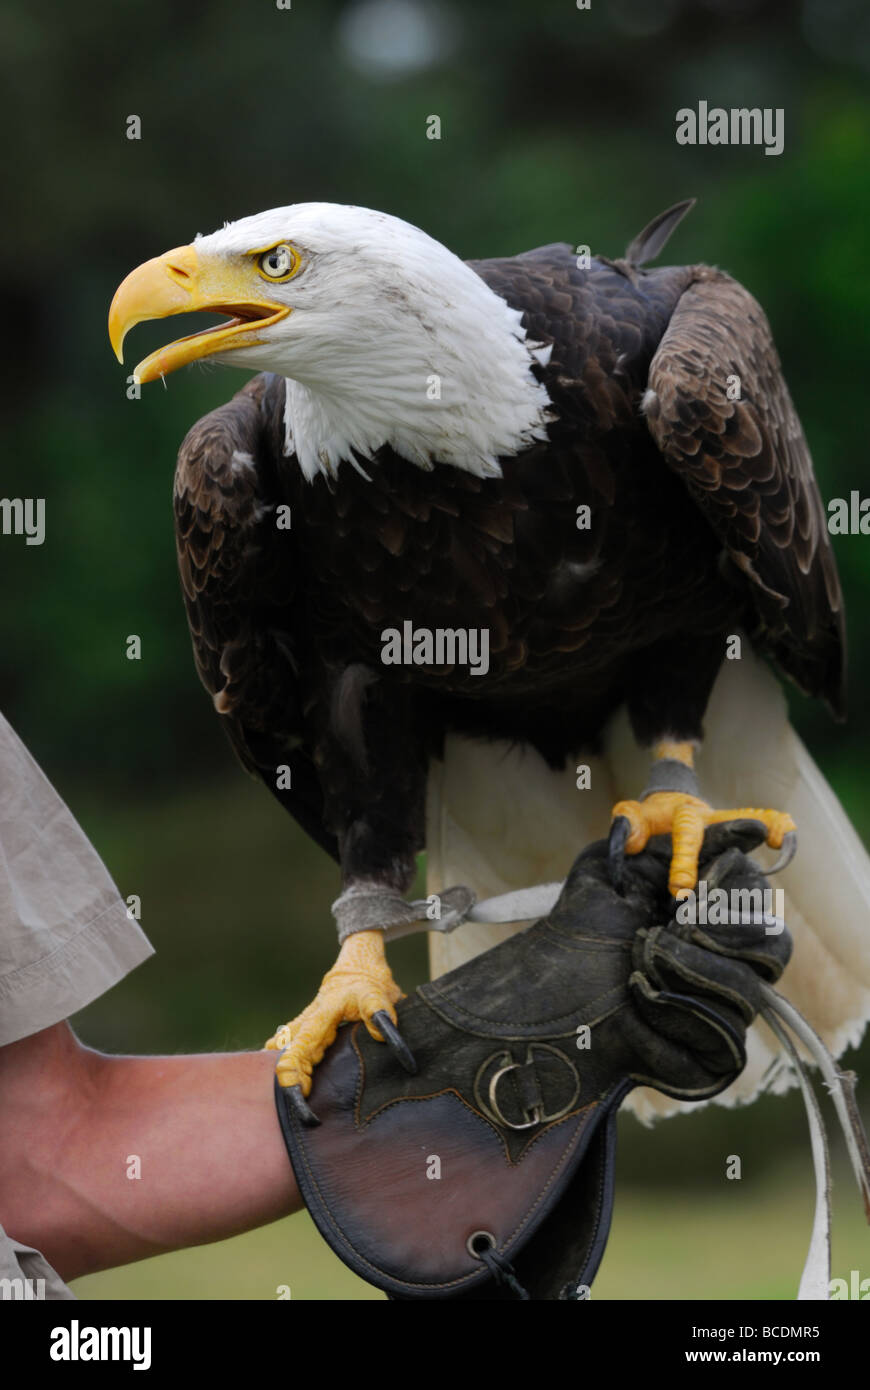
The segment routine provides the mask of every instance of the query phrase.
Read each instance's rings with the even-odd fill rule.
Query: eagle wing
[[[309,834],[335,858],[338,853],[335,838],[324,825],[322,792],[311,758],[304,745],[304,695],[299,676],[292,607],[300,581],[290,530],[277,527],[277,508],[281,500],[269,462],[272,449],[268,435],[268,406],[275,380],[258,375],[226,404],[205,416],[188,432],[179,452],[174,485],[175,534],[180,575],[197,670],[214,703],[235,751],[248,771],[260,777]],[[278,767],[289,765],[291,786],[278,786]]]
[[[724,546],[732,575],[749,587],[759,625],[753,635],[804,691],[825,698],[838,716],[844,711],[845,650],[843,600],[827,529],[825,511],[813,473],[810,453],[786,385],[767,319],[755,299],[729,276],[701,266],[681,296],[651,362],[643,408],[650,431],[668,464],[678,473]]]

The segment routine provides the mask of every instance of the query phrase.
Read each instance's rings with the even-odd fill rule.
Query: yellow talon
[[[386,961],[383,931],[373,930],[352,934],[343,943],[334,967],[324,976],[315,1000],[294,1020],[281,1026],[264,1047],[282,1052],[276,1067],[279,1083],[285,1087],[299,1085],[305,1097],[311,1091],[312,1071],[336,1037],[338,1028],[342,1023],[363,1020],[369,1032],[376,1040],[383,1041],[382,1035],[372,1021],[372,1016],[382,1010],[396,1023],[395,1002],[403,996]]]
[[[699,798],[680,792],[655,792],[640,801],[620,801],[613,808],[612,817],[626,817],[631,829],[624,848],[627,854],[641,853],[652,835],[670,833],[672,837],[672,854],[669,878],[669,891],[674,898],[680,899],[695,888],[698,880],[698,859],[706,828],[711,825],[748,818],[763,823],[767,830],[767,844],[775,849],[781,848],[786,833],[796,829],[794,820],[786,813],[761,808],[714,809]]]
[[[796,830],[795,822],[787,813],[759,808],[742,808],[730,810],[715,810],[700,798],[684,792],[661,791],[648,794],[642,801],[620,801],[613,807],[612,818],[625,817],[631,829],[624,847],[627,854],[641,853],[652,835],[670,833],[672,838],[672,854],[669,878],[669,891],[674,898],[683,898],[696,887],[698,879],[698,861],[706,828],[711,825],[742,819],[751,819],[763,823],[767,831],[766,843],[774,849],[782,848],[785,835]],[[690,741],[662,740],[655,745],[653,752],[654,761],[671,760],[693,769],[695,745]]]

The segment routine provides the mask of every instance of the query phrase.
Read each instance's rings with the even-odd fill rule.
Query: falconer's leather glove
[[[399,1028],[417,1063],[416,1075],[405,1074],[388,1048],[372,1039],[362,1024],[346,1025],[315,1074],[310,1101],[320,1125],[306,1125],[276,1085],[279,1115],[299,1188],[324,1238],[352,1270],[395,1298],[584,1298],[604,1252],[612,1205],[617,1110],[630,1089],[642,1084],[687,1101],[711,1098],[735,1080],[745,1064],[745,1034],[760,1005],[760,983],[777,981],[791,953],[791,940],[782,922],[763,915],[765,878],[746,852],[763,842],[765,830],[754,821],[740,821],[707,830],[699,875],[707,889],[707,923],[686,921],[667,891],[670,837],[655,837],[643,853],[626,859],[621,893],[612,886],[605,841],[581,852],[550,915],[459,968],[421,987],[397,1006]],[[716,923],[724,901],[717,888],[728,894],[727,923]]]

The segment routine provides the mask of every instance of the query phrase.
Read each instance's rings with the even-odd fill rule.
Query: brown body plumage
[[[811,462],[763,312],[753,298],[726,274],[704,266],[642,270],[643,246],[628,261],[597,259],[581,270],[570,247],[556,244],[509,259],[473,263],[477,273],[523,315],[530,337],[553,348],[548,365],[536,367],[554,407],[548,440],[502,461],[503,477],[481,479],[447,465],[425,472],[383,448],[361,476],[350,467],[308,483],[283,448],[284,379],[262,375],[192,429],[180,451],[174,490],[181,576],[198,670],[246,767],[258,774],[314,838],[339,858],[346,878],[369,878],[405,890],[423,841],[426,763],[448,729],[531,742],[553,764],[594,745],[606,719],[625,701],[640,740],[697,738],[728,634],[742,628],[804,689],[842,710],[843,604]],[[417,628],[488,628],[489,673],[382,665],[382,632],[410,619]],[[276,768],[290,766],[292,787],[278,789]],[[277,507],[291,508],[291,529],[276,526]],[[589,506],[589,528],[577,527],[578,508]],[[740,400],[729,399],[729,378],[738,378]]]

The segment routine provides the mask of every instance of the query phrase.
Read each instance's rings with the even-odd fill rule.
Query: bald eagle
[[[115,352],[136,322],[205,308],[227,320],[152,353],[134,371],[146,383],[202,358],[263,373],[193,427],[179,450],[174,495],[179,567],[197,667],[238,756],[341,867],[343,892],[333,907],[342,947],[313,1004],[275,1034],[279,1077],[304,1111],[314,1069],[343,1022],[360,1018],[404,1058],[394,1005],[401,994],[385,960],[384,929],[402,920],[419,850],[429,848],[430,888],[461,880],[480,893],[563,875],[577,851],[611,822],[614,868],[656,832],[673,834],[670,888],[677,897],[696,887],[698,847],[710,821],[750,815],[764,822],[770,847],[793,852],[795,821],[767,803],[790,797],[809,832],[806,868],[787,870],[795,959],[784,985],[836,1048],[856,1039],[870,1010],[870,935],[861,928],[870,898],[870,863],[835,799],[787,723],[781,691],[756,652],[841,715],[844,671],[843,602],[811,460],[762,309],[730,276],[705,264],[648,269],[691,202],[656,217],[621,258],[586,257],[559,243],[510,257],[465,263],[422,231],[382,212],[315,202],[250,216],[139,266],[116,291],[109,318]],[[457,964],[507,930],[469,926],[435,942],[435,970]],[[743,1094],[758,1086],[777,1045],[757,1029]],[[712,695],[707,744],[700,757],[704,800],[693,768]],[[638,1095],[636,1108],[677,1104]],[[653,752],[648,782],[637,761]]]

